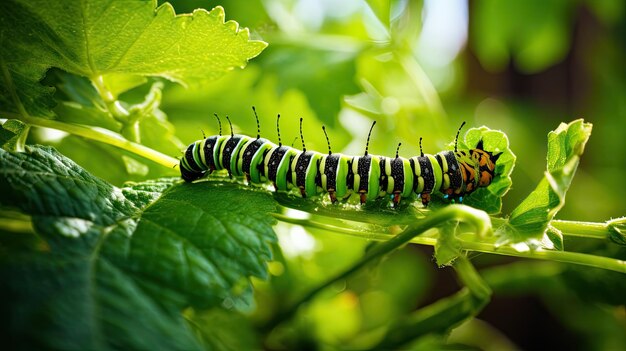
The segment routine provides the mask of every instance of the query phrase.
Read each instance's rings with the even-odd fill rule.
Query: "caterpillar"
[[[394,158],[368,154],[368,147],[375,120],[369,131],[364,154],[360,156],[350,156],[332,152],[326,128],[322,126],[328,145],[328,154],[307,150],[302,131],[302,117],[300,121],[300,134],[302,150],[283,145],[280,136],[280,113],[277,118],[278,145],[260,137],[260,125],[256,109],[252,107],[257,123],[257,137],[234,134],[229,117],[227,117],[231,130],[231,135],[223,136],[219,117],[215,114],[219,124],[219,135],[211,136],[195,141],[187,147],[179,165],[182,179],[191,182],[215,171],[225,169],[230,176],[245,177],[248,183],[259,184],[270,182],[276,191],[287,191],[295,187],[304,199],[327,192],[332,203],[348,197],[353,193],[357,193],[362,204],[387,195],[391,196],[394,208],[398,206],[402,198],[407,198],[416,192],[425,208],[430,203],[432,193],[439,191],[447,198],[460,202],[479,187],[487,187],[494,179],[496,162],[501,154],[494,154],[484,150],[482,138],[473,149],[457,150],[458,137],[464,122],[456,133],[454,151],[443,151],[433,155],[423,153],[420,139],[420,155],[407,158],[398,156],[400,143]]]

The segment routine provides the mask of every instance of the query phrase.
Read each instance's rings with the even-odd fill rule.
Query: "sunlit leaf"
[[[548,139],[547,169],[544,177],[536,188],[519,206],[514,209],[506,223],[498,229],[499,243],[516,243],[525,241],[529,239],[539,239],[544,235],[549,223],[564,204],[565,197],[575,173],[581,156],[584,151],[585,145],[591,133],[592,125],[580,119],[567,124],[562,123],[556,130],[549,133]]]
[[[267,277],[265,262],[271,258],[269,243],[275,240],[268,212],[274,211],[275,206],[267,194],[223,186],[204,191],[205,184],[176,185],[177,179],[165,179],[136,184],[119,189],[94,177],[49,147],[28,147],[26,153],[10,153],[0,150],[0,205],[18,208],[32,216],[34,229],[50,248],[45,251],[23,250],[1,258],[0,275],[7,288],[2,290],[3,305],[4,315],[20,316],[6,332],[21,346],[63,348],[103,348],[107,345],[131,348],[171,348],[194,349],[199,346],[178,311],[187,306],[210,307],[240,299],[241,286],[249,286],[248,276]]]
[[[260,41],[249,40],[248,29],[240,29],[235,21],[224,22],[224,10],[218,6],[210,12],[200,8],[192,14],[177,15],[167,2],[155,9],[156,1],[150,0],[129,2],[105,1],[58,2],[13,0],[3,2],[0,6],[0,24],[3,29],[0,42],[3,48],[0,59],[4,71],[0,107],[4,111],[20,113],[16,97],[23,103],[29,113],[42,116],[51,114],[47,111],[54,103],[50,95],[51,90],[37,84],[48,68],[55,67],[74,74],[92,78],[108,74],[128,74],[136,76],[159,76],[187,85],[215,79],[236,67],[244,67],[247,61],[260,53],[268,45]]]
[[[0,127],[0,145],[4,150],[9,151],[17,151],[19,144],[19,140],[24,137],[23,133],[27,133],[28,129],[26,125],[22,122],[18,120],[10,119],[3,123]]]

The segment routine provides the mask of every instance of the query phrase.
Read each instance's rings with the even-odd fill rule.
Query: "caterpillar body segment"
[[[242,148],[242,150],[239,155],[237,166],[246,177],[247,181],[257,184],[262,182],[261,178],[264,173],[262,167],[265,154],[275,145],[268,140],[263,138],[251,138]]]
[[[441,168],[436,165],[439,165],[435,156],[427,154],[423,156],[417,156],[409,158],[409,162],[413,171],[413,180],[414,192],[420,196],[425,207],[430,202],[430,194],[441,189],[443,181],[443,173]]]
[[[292,176],[291,167],[292,161],[298,154],[298,150],[287,146],[276,146],[270,149],[264,159],[264,169],[268,180],[273,183],[276,190],[284,191],[289,190],[293,186],[292,181]]]
[[[294,186],[300,189],[301,197],[310,197],[319,194],[318,186],[321,182],[320,178],[319,165],[323,155],[318,152],[303,151],[296,155],[292,161],[291,170],[292,174],[291,179]]]
[[[351,158],[345,155],[336,153],[323,156],[320,162],[319,168],[320,180],[320,186],[324,192],[328,192],[331,202],[335,203],[339,198],[342,199],[350,195],[352,191],[351,179],[349,181],[349,175],[351,175]]]
[[[380,185],[380,177],[381,173],[380,166],[380,157],[369,155],[357,156],[353,157],[351,162],[353,175],[352,189],[359,194],[361,204],[365,203],[368,199],[371,200],[378,198],[381,192]]]
[[[414,192],[420,197],[424,206],[428,205],[432,193],[441,192],[445,197],[460,201],[468,194],[480,187],[489,186],[495,176],[495,167],[499,155],[484,150],[482,140],[473,149],[445,151],[433,155],[425,154],[408,158],[400,157],[396,151],[396,157],[373,156],[366,151],[363,156],[350,156],[331,152],[330,143],[328,154],[305,150],[303,139],[303,151],[282,144],[276,145],[265,138],[234,134],[227,136],[210,136],[189,145],[180,161],[181,177],[188,182],[196,180],[207,174],[224,169],[232,176],[244,176],[250,184],[272,183],[276,191],[287,191],[295,187],[302,197],[312,197],[326,192],[333,203],[348,197],[353,193],[358,194],[361,204],[385,196],[390,196],[394,207],[400,204],[402,198],[410,198]]]
[[[405,158],[396,156],[396,158],[391,158],[381,157],[380,167],[381,165],[381,179],[380,184],[381,190],[387,194],[391,194],[394,206],[398,205],[402,197],[408,197],[412,194],[413,190],[414,177],[412,175],[412,168],[409,160]]]
[[[230,176],[241,176],[243,175],[241,167],[237,167],[238,164],[239,154],[242,148],[250,139],[250,137],[242,135],[232,135],[229,139],[222,143],[218,159],[219,163],[220,169],[226,169],[229,173]]]

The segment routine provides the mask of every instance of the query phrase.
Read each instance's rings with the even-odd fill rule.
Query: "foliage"
[[[11,0],[0,3],[0,146],[0,272],[4,339],[17,348],[140,349],[358,349],[515,348],[534,336],[509,340],[494,329],[506,327],[502,320],[489,320],[490,300],[526,294],[543,302],[543,313],[558,316],[559,328],[581,336],[581,344],[591,349],[624,348],[623,322],[626,222],[623,216],[621,181],[624,169],[615,166],[623,147],[607,153],[597,146],[620,140],[621,122],[603,120],[597,115],[621,112],[615,105],[625,100],[626,86],[618,79],[624,51],[606,43],[586,52],[599,92],[585,119],[561,124],[548,134],[547,153],[539,140],[571,111],[546,118],[552,109],[523,99],[471,95],[462,88],[472,84],[471,52],[488,72],[510,69],[537,76],[577,52],[572,32],[575,11],[588,11],[605,26],[623,28],[623,3],[607,1],[553,2],[548,4],[471,1],[468,54],[431,38],[438,1],[349,1],[337,3],[271,0],[227,1],[208,11],[206,0],[172,2],[97,0],[58,2]],[[297,135],[297,117],[304,116],[308,149],[325,150],[327,142],[319,127],[326,125],[334,151],[361,154],[371,119],[378,121],[369,149],[389,156],[401,140],[405,156],[417,154],[419,137],[423,135],[425,152],[454,148],[453,135],[462,118],[478,127],[461,134],[459,148],[472,148],[482,141],[486,149],[499,155],[494,181],[456,204],[437,196],[426,210],[415,200],[393,209],[386,198],[360,207],[350,203],[335,205],[253,187],[220,174],[189,184],[180,182],[176,165],[184,143],[200,138],[200,129],[217,133],[213,112],[232,116],[234,132],[256,131],[251,105],[258,109],[263,134],[271,140],[276,113],[282,113],[281,130],[286,145]],[[448,266],[456,272],[459,290],[440,284]],[[415,245],[433,247],[436,266]],[[543,262],[499,260],[498,255],[547,261]],[[228,15],[253,28],[252,32],[224,16]],[[563,213],[577,220],[556,220]],[[589,205],[590,194],[601,200]]]
[[[70,160],[48,147],[28,147],[25,153],[14,154],[4,151],[0,154],[2,206],[16,206],[30,217],[40,241],[34,249],[17,252],[3,252],[1,277],[8,287],[2,291],[4,301],[12,301],[10,310],[5,315],[12,317],[11,329],[5,330],[24,347],[78,348],[107,348],[113,346],[132,348],[156,348],[160,347],[199,348],[178,311],[189,306],[204,308],[229,304],[245,310],[253,303],[248,276],[268,277],[265,262],[271,258],[269,244],[276,240],[270,226],[273,221],[267,214],[275,208],[268,194],[235,190],[230,187],[217,187],[209,198],[202,196],[189,185],[175,185],[171,179],[142,182],[120,189],[92,176]],[[234,200],[216,208],[211,204],[222,197]],[[55,333],[39,333],[32,325],[41,325]],[[238,201],[254,205],[239,206]]]

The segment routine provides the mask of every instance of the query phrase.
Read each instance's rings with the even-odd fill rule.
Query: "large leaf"
[[[580,119],[567,124],[563,123],[555,130],[549,133],[548,140],[547,169],[543,178],[535,190],[514,209],[506,223],[496,231],[500,237],[499,243],[517,243],[535,239],[541,239],[548,228],[549,223],[564,204],[565,197],[578,166],[580,157],[584,151],[585,145],[591,133],[592,125]]]
[[[9,327],[2,329],[19,345],[32,348],[92,349],[108,347],[138,349],[173,348],[192,349],[200,347],[179,312],[187,306],[201,308],[251,304],[249,276],[267,277],[265,263],[271,256],[269,243],[275,241],[268,212],[276,210],[269,194],[238,189],[233,191],[234,186],[214,186],[208,192],[206,184],[176,184],[176,178],[147,182],[120,189],[112,186],[90,175],[71,161],[49,147],[29,147],[26,153],[10,153],[0,149],[0,206],[18,208],[31,216],[35,230],[45,243],[44,248],[5,252],[0,257],[0,278],[3,282],[1,309]]]
[[[190,84],[216,79],[235,67],[243,67],[249,59],[259,54],[267,44],[260,41],[249,40],[249,32],[245,28],[240,30],[237,23],[233,21],[224,22],[224,10],[219,6],[210,11],[199,9],[190,14],[176,15],[171,5],[165,3],[156,9],[156,0],[133,1],[95,0],[52,2],[41,0],[8,0],[0,3],[0,61],[3,73],[0,91],[0,111],[22,113],[16,99],[20,100],[31,115],[50,115],[49,108],[55,104],[50,95],[51,90],[37,83],[51,66],[74,74],[91,78],[112,74],[164,77],[183,84]]]

